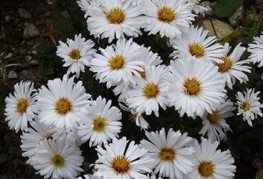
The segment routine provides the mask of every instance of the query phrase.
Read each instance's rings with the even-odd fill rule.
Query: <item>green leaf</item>
[[[242,5],[244,1],[245,0],[219,0],[217,4],[213,7],[213,11],[216,16],[220,18],[228,17],[232,15],[236,9]]]
[[[7,154],[3,153],[0,153],[0,164],[1,164],[7,161],[8,159],[8,158]]]

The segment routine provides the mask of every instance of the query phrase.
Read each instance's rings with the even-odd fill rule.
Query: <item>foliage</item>
[[[219,0],[213,8],[213,11],[216,16],[220,18],[229,17],[233,14],[235,10],[243,4],[245,0],[237,0],[233,1],[227,0]]]
[[[3,83],[6,83],[7,78],[8,74],[7,73],[10,68],[19,67],[24,66],[20,63],[19,63],[12,59],[12,55],[11,54],[7,54],[3,52],[0,55],[0,81],[3,81]]]

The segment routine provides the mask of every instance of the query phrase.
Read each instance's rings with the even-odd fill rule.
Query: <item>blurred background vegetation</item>
[[[62,66],[62,61],[56,55],[56,47],[59,40],[64,41],[68,38],[73,38],[75,34],[81,33],[85,37],[93,40],[96,44],[96,48],[107,46],[107,41],[96,39],[89,35],[83,13],[77,5],[75,0],[25,0],[17,2],[16,0],[0,1],[0,20],[1,24],[0,41],[0,156],[0,179],[21,179],[30,178],[35,179],[42,178],[34,174],[34,169],[25,163],[26,159],[22,157],[20,146],[20,135],[10,130],[5,122],[4,110],[5,106],[4,99],[11,92],[13,92],[13,85],[20,80],[29,80],[34,82],[37,88],[46,83],[48,79],[52,79],[58,77],[62,77],[66,70]],[[263,2],[260,0],[219,0],[217,1],[212,0],[208,1],[212,8],[211,14],[204,17],[198,17],[195,23],[198,25],[207,27],[212,33],[218,36],[221,43],[228,42],[233,46],[240,42],[245,46],[252,41],[254,36],[258,36],[262,30],[263,8]],[[239,117],[234,117],[226,121],[230,125],[233,132],[228,134],[228,140],[220,144],[222,149],[230,149],[235,159],[237,170],[235,179],[253,179],[257,177],[262,173],[263,163],[263,119],[256,120],[252,128]],[[200,119],[193,120],[185,117],[179,118],[178,114],[172,108],[165,111],[161,111],[160,117],[151,116],[147,116],[146,120],[150,123],[151,130],[157,130],[162,126],[166,128],[172,127],[176,130],[180,130],[187,133],[193,137],[200,137],[198,133],[202,126]],[[144,44],[151,47],[153,51],[158,53],[167,65],[169,61],[169,54],[173,51],[167,45],[167,39],[156,36],[149,36],[145,34],[141,37],[134,40],[140,44]],[[105,84],[100,84],[93,78],[93,74],[87,70],[87,71],[81,78],[88,91],[94,98],[99,95],[113,100],[115,105],[118,105],[110,89],[106,90]],[[143,134],[135,124],[130,119],[129,113],[123,111],[123,126],[122,134],[138,142]],[[263,83],[261,78],[262,70],[253,66],[252,72],[249,76],[250,82],[245,86],[238,83],[234,86],[236,90],[243,90],[248,87],[255,87],[258,89],[263,89]],[[89,162],[94,160],[95,150],[83,144],[82,149],[85,157],[84,170],[89,171]],[[231,18],[238,12],[242,14],[235,21],[231,23]],[[229,94],[231,100],[235,103],[235,91],[231,91]],[[215,26],[220,21],[220,28]],[[227,31],[218,33],[224,28]],[[249,54],[244,54],[245,59]],[[207,24],[210,24],[210,30]]]

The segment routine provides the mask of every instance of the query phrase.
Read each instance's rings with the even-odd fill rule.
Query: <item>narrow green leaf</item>
[[[231,16],[237,8],[241,6],[243,4],[244,0],[219,0],[217,4],[213,7],[213,11],[216,16],[222,18]]]
[[[3,153],[0,153],[0,164],[1,164],[7,161],[8,159],[7,154]]]

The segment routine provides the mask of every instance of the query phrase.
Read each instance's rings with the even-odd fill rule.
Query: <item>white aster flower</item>
[[[94,43],[92,40],[85,40],[87,39],[81,37],[81,34],[77,35],[76,34],[74,40],[70,39],[67,39],[67,43],[63,43],[62,41],[59,41],[59,45],[57,48],[57,52],[56,52],[59,57],[61,57],[64,63],[63,65],[64,67],[68,67],[67,74],[74,73],[76,74],[76,78],[80,76],[80,72],[84,72],[85,68],[85,66],[89,66],[90,62],[90,61],[93,57],[95,53],[95,49],[93,49]]]
[[[107,144],[112,138],[117,137],[121,130],[122,123],[120,122],[122,115],[120,111],[117,107],[113,106],[111,106],[111,100],[107,101],[106,100],[106,99],[100,96],[96,99],[97,100],[92,102],[90,107],[88,109],[89,112],[85,119],[83,119],[77,127],[78,134],[82,141],[85,142],[89,139],[89,145],[92,146],[104,144]]]
[[[162,61],[160,57],[157,53],[153,53],[150,49],[150,47],[147,48],[142,45],[141,45],[139,49],[142,53],[141,54],[138,58],[139,59],[144,62],[144,63],[140,65],[142,71],[138,71],[139,73],[139,77],[145,78],[145,68],[149,66],[157,66],[162,63]],[[115,89],[114,87],[113,91],[116,96],[119,95],[119,101],[125,101],[126,99],[126,92],[132,88],[133,81],[135,81],[134,77],[135,78],[138,77],[138,74],[134,74],[132,77],[131,83],[123,82],[122,81],[115,84]]]
[[[201,5],[203,4],[200,4],[201,0],[187,0],[191,3],[192,3],[193,12],[196,14],[200,14],[204,16],[206,11],[208,11],[208,8]]]
[[[167,94],[171,105],[175,106],[175,108],[180,114],[181,117],[186,113],[190,117],[202,116],[204,113],[206,111],[210,113],[224,100],[225,92],[224,87],[225,82],[223,77],[218,73],[217,68],[211,63],[206,63],[202,61],[195,60],[191,60],[183,59],[185,60],[171,61],[169,68],[170,74],[166,76],[169,88]]]
[[[138,146],[134,141],[129,141],[124,137],[120,139],[113,138],[112,143],[105,145],[103,149],[100,145],[96,149],[98,153],[98,158],[95,163],[95,169],[97,170],[94,174],[94,176],[100,176],[106,179],[149,179],[146,175],[147,172],[151,172],[153,159],[151,159],[147,154],[146,156],[147,150]]]
[[[143,139],[141,142],[142,147],[148,150],[147,155],[154,159],[152,165],[156,166],[154,172],[159,173],[159,177],[179,178],[183,178],[184,174],[191,173],[193,164],[191,160],[191,157],[194,152],[194,148],[190,145],[192,138],[187,136],[187,133],[181,134],[180,130],[176,132],[171,129],[171,127],[166,135],[165,131],[163,127],[160,131],[152,132],[144,132],[148,140]]]
[[[145,78],[139,77],[135,78],[136,85],[132,86],[132,89],[127,91],[126,101],[129,108],[135,109],[137,113],[146,113],[146,115],[150,115],[153,111],[158,118],[159,114],[159,106],[163,108],[164,109],[166,109],[167,102],[166,93],[168,89],[167,84],[167,83],[164,79],[164,75],[166,72],[165,66],[161,65],[160,65],[156,67],[154,66],[150,66],[145,68]]]
[[[249,60],[240,60],[241,56],[244,52],[246,49],[245,47],[241,47],[241,43],[238,44],[231,53],[232,54],[228,54],[231,48],[227,42],[224,46],[225,51],[224,53],[224,57],[222,58],[222,62],[215,64],[218,66],[218,70],[224,77],[227,85],[231,90],[234,83],[235,85],[236,79],[238,79],[240,83],[249,81],[248,80],[248,78],[246,74],[244,73],[250,73],[251,71],[251,67],[246,64],[249,64]]]
[[[133,108],[133,110],[131,110],[131,114],[129,119],[132,121],[134,121],[136,125],[140,127],[140,129],[145,130],[149,128],[149,124],[145,119],[143,115],[145,113],[140,113],[136,112]]]
[[[108,38],[109,44],[113,39],[117,39],[124,38],[125,36],[134,37],[138,37],[141,33],[140,29],[142,24],[141,15],[141,11],[139,6],[133,5],[132,0],[98,0],[93,3],[88,10],[87,26],[89,31],[91,35],[93,35],[97,38]]]
[[[152,174],[149,174],[148,179],[164,179],[162,177],[158,177],[158,175],[154,173],[150,173]]]
[[[234,112],[235,108],[233,105],[233,101],[232,103],[229,99],[223,102],[214,110],[210,113],[206,112],[204,114],[201,118],[202,118],[202,122],[203,126],[199,133],[200,134],[203,136],[205,135],[213,142],[217,140],[218,141],[226,139],[226,133],[229,131],[231,131],[230,126],[227,124],[225,119],[234,116],[233,110]]]
[[[182,36],[183,37],[171,39],[171,46],[172,44],[175,50],[171,55],[175,58],[184,59],[194,59],[208,61],[221,62],[221,57],[222,59],[224,50],[222,45],[216,42],[217,40],[215,36],[208,36],[208,31],[203,29],[203,27],[197,27],[191,26],[190,28],[186,28]]]
[[[156,53],[152,52],[150,47],[147,48],[142,45],[141,46],[141,50],[145,51],[144,52],[144,53],[141,58],[142,58],[143,61],[145,61],[145,66],[149,66],[151,65],[156,66],[162,63],[162,61],[159,55],[157,54],[159,53]]]
[[[249,60],[255,64],[258,63],[258,67],[262,67],[263,65],[263,33],[258,37],[254,37],[254,41],[252,43],[248,44],[248,48],[247,51],[251,53],[249,57]]]
[[[219,142],[217,141],[213,143],[210,141],[202,137],[200,145],[195,139],[194,146],[195,150],[193,162],[194,162],[194,169],[191,174],[186,178],[193,179],[230,179],[234,178],[236,167],[234,164],[234,159],[231,155],[230,150],[222,151],[220,149],[216,150],[219,144]]]
[[[25,82],[21,81],[21,82],[14,85],[14,93],[12,94],[8,94],[10,95],[5,98],[6,107],[5,105],[5,117],[6,115],[5,121],[7,122],[10,129],[14,129],[16,133],[20,131],[26,131],[28,128],[28,123],[34,118],[37,111],[36,103],[35,101],[35,97],[33,83],[29,82]]]
[[[194,20],[194,16],[192,13],[192,8],[191,3],[190,3],[185,0],[179,0],[175,1],[173,0],[155,1],[149,0],[145,0],[141,5],[143,9],[143,14],[145,15],[144,19],[144,23],[143,26],[144,30],[149,32],[149,34],[155,34],[160,33],[161,37],[165,36],[171,38],[181,36],[183,27],[189,27],[189,24]]]
[[[59,128],[63,128],[70,129],[74,128],[74,124],[82,119],[86,118],[87,113],[86,108],[88,104],[89,106],[89,101],[90,95],[86,93],[86,91],[80,80],[76,83],[74,82],[74,78],[67,78],[65,75],[62,80],[58,78],[54,79],[47,82],[47,87],[42,86],[37,97],[38,107],[39,111],[38,114],[39,122],[43,123],[48,126],[54,126]]]
[[[104,179],[101,177],[96,177],[90,174],[84,174],[84,176],[82,177],[75,178],[78,179]]]
[[[64,129],[60,129],[48,127],[45,125],[35,121],[30,122],[31,126],[27,132],[23,132],[21,136],[21,146],[20,146],[23,152],[22,155],[23,157],[27,157],[29,158],[26,163],[33,165],[32,164],[31,159],[35,154],[37,152],[37,148],[41,141],[45,139],[57,139],[63,135],[64,131]]]
[[[237,115],[243,115],[243,120],[248,122],[247,123],[251,126],[252,126],[252,121],[257,118],[257,115],[262,116],[263,116],[262,111],[261,113],[261,108],[263,108],[263,106],[259,101],[260,98],[257,96],[261,93],[258,91],[259,92],[255,92],[255,89],[247,89],[246,92],[242,93],[241,92],[237,92],[236,96],[238,108],[238,112]]]
[[[32,159],[33,165],[33,166],[37,171],[40,175],[44,176],[44,178],[48,178],[50,177],[55,179],[70,178],[75,178],[80,173],[78,172],[84,171],[80,167],[85,159],[81,156],[81,151],[78,146],[72,145],[71,141],[69,144],[65,138],[61,138],[57,140],[46,139],[42,141],[41,142],[37,149],[35,154]]]
[[[136,6],[141,5],[141,3],[145,0],[132,0],[132,4],[134,5],[138,5]],[[127,0],[123,0],[121,1],[125,1]]]
[[[135,122],[135,124],[139,127],[141,128],[139,129],[145,130],[149,128],[149,126],[148,122],[144,119],[143,114],[144,113],[139,113],[135,111],[137,110],[129,108],[127,105],[120,101],[119,100],[119,105],[122,110],[123,108],[123,110],[131,113],[129,117],[130,121]]]
[[[120,82],[127,83],[127,84],[134,83],[134,75],[139,76],[139,71],[143,71],[142,66],[144,66],[145,62],[141,60],[141,56],[143,52],[140,48],[142,48],[138,44],[134,42],[130,38],[128,41],[124,39],[121,39],[117,41],[116,45],[109,46],[104,49],[100,48],[101,54],[95,54],[95,57],[91,61],[91,65],[90,70],[96,73],[96,77],[102,82],[107,82],[107,87],[110,87]]]
[[[80,7],[83,12],[85,12],[84,18],[85,17],[86,19],[89,15],[89,10],[94,2],[96,0],[77,0],[77,3],[79,7]]]
[[[119,82],[115,84],[111,84],[115,87],[112,90],[115,96],[118,96],[118,101],[123,102],[125,102],[126,101],[127,91],[131,90],[132,86],[132,83],[126,83],[122,81]],[[131,77],[133,78],[132,80],[135,84],[135,79],[134,79],[136,76]]]

